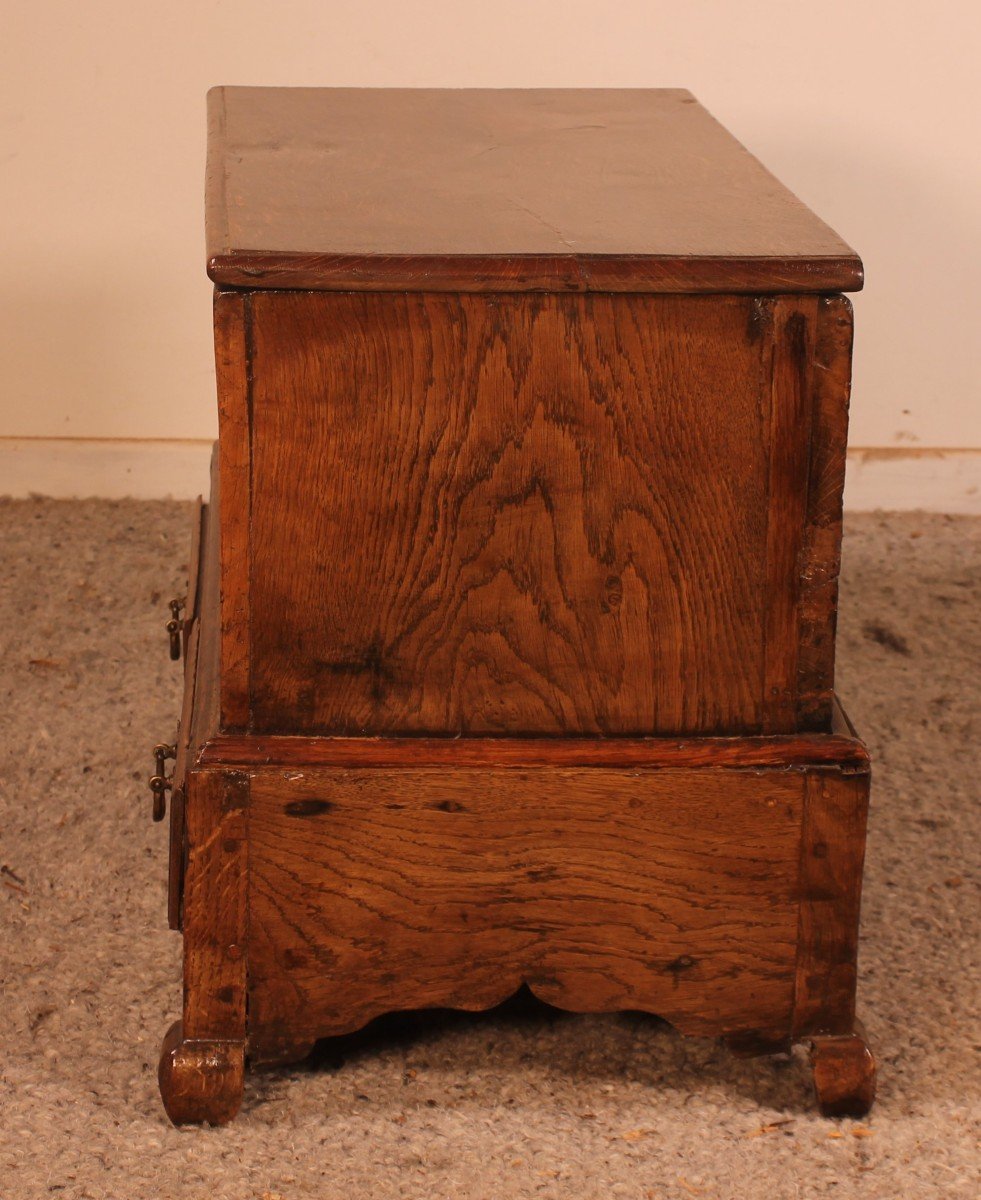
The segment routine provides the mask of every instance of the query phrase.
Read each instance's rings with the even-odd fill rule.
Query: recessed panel
[[[564,734],[740,733],[762,725],[770,385],[765,379],[766,307],[748,298],[718,297],[312,294],[265,292],[252,299],[251,692],[254,729],[297,733]]]

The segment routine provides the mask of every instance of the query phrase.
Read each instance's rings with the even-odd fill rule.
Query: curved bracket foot
[[[169,1030],[163,1042],[158,1072],[160,1090],[165,1110],[174,1125],[199,1124],[222,1125],[233,1119],[240,1107],[244,1085],[244,1042],[216,1040],[183,1040],[182,1023],[177,1021]]]
[[[820,1109],[823,1115],[831,1117],[861,1117],[868,1112],[875,1098],[876,1082],[876,1063],[862,1028],[857,1022],[853,1033],[844,1035],[813,1035],[809,1038],[814,1084]]]

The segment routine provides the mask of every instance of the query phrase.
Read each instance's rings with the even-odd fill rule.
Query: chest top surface
[[[217,284],[236,287],[447,291],[820,292],[860,289],[863,269],[856,253],[775,178],[686,91],[678,89],[615,90],[365,89],[220,87],[210,91],[207,190],[207,272]]]

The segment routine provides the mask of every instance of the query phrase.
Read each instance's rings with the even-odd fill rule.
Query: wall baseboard
[[[116,499],[192,499],[209,491],[209,466],[213,443],[209,440],[134,440],[114,439],[0,438],[0,494],[22,499],[32,495],[61,499],[97,498]]]
[[[844,504],[847,511],[865,512],[878,510],[895,511],[912,510],[981,516],[981,449],[893,449],[855,448],[848,451]]]
[[[34,495],[63,499],[81,498],[190,499],[207,494],[211,442],[207,440],[35,439],[0,438],[0,495],[24,498]],[[909,510],[981,515],[981,450],[857,448],[849,451],[845,503],[848,511]]]

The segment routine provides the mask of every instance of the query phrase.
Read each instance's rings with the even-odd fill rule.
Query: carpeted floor
[[[932,516],[853,516],[848,522],[841,622],[839,688],[876,758],[863,926],[860,1008],[880,1057],[880,1099],[870,1119],[836,1123],[816,1115],[802,1058],[738,1062],[713,1042],[686,1041],[651,1018],[560,1016],[520,1007],[480,1017],[444,1016],[397,1023],[321,1051],[314,1065],[251,1078],[238,1122],[221,1131],[177,1132],[159,1107],[155,1074],[160,1038],[180,1009],[179,938],[165,929],[165,831],[149,820],[149,747],[174,731],[180,684],[164,643],[165,602],[183,586],[189,507],[169,503],[28,501],[0,503],[0,1178],[1,1200],[41,1197],[177,1200],[428,1197],[711,1198],[975,1198],[979,1193],[978,1125],[978,704],[981,697],[981,522]]]

